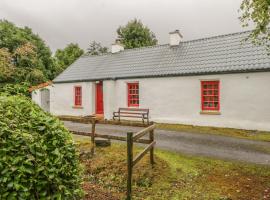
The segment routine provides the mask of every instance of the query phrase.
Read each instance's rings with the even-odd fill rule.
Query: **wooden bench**
[[[149,123],[149,109],[132,108],[119,108],[117,112],[113,112],[113,120],[114,120],[118,118],[119,122],[121,118],[121,117],[130,118],[141,118],[144,124],[146,119],[148,125]]]

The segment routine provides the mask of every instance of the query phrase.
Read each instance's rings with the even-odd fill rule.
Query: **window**
[[[220,94],[219,81],[202,81],[201,84],[201,97],[202,111],[219,111],[220,107]]]
[[[75,86],[74,93],[75,91],[75,99],[74,97],[75,103],[74,101],[75,105],[76,106],[82,106],[82,90],[81,86]]]
[[[127,84],[128,88],[128,107],[138,107],[139,105],[139,83],[129,83]]]

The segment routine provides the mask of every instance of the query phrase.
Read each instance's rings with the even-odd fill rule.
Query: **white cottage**
[[[93,114],[103,115],[105,119],[111,119],[114,111],[121,107],[130,107],[149,108],[151,120],[158,122],[186,124],[247,129],[270,130],[270,59],[264,47],[256,46],[244,41],[250,32],[236,33],[188,41],[182,41],[179,31],[170,32],[170,40],[169,44],[125,50],[118,42],[112,45],[112,53],[96,56],[83,55],[55,79],[49,89],[49,93],[44,97],[50,99],[49,111],[56,115],[86,116]],[[33,99],[41,105],[41,97],[38,90],[33,95]]]

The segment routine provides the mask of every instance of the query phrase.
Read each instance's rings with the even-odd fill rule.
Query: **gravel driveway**
[[[157,142],[157,147],[161,149],[192,155],[197,155],[221,159],[226,160],[232,160],[241,161],[259,164],[263,164],[270,165],[270,142],[265,142],[249,140],[223,136],[208,134],[201,134],[180,132],[156,129],[155,132],[155,138]],[[125,136],[128,131],[136,132],[143,128],[137,127],[125,126],[102,124],[96,124],[96,132],[102,134],[120,135]],[[73,123],[75,122],[63,121],[66,127],[71,130],[77,131],[90,132],[91,128],[91,124]]]

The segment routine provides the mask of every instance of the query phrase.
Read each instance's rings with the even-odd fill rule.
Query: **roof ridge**
[[[157,48],[162,46],[166,46],[169,44],[159,44],[150,46],[139,47],[128,49],[124,49],[124,52],[128,51],[139,50],[150,48]]]
[[[183,43],[193,42],[197,41],[211,39],[225,37],[233,35],[237,35],[244,34],[248,32],[250,32],[253,30],[248,30],[244,31],[240,31],[231,33],[224,34],[213,36],[206,37],[202,38],[194,39],[181,42]]]
[[[244,34],[248,32],[250,32],[253,30],[245,30],[247,31],[242,31],[230,33],[207,37],[195,39],[184,41],[180,42],[183,43],[187,43],[199,41],[211,39],[225,37],[233,35]],[[167,43],[165,44],[161,44],[150,46],[139,47],[130,49],[123,49],[125,50],[121,52],[133,51],[135,51],[142,50],[152,48],[158,48],[164,46],[168,46],[169,44]],[[100,55],[92,55],[86,53],[80,57],[96,57],[101,56],[114,55],[110,52],[106,52],[108,53],[103,53]]]
[[[139,47],[128,49],[124,49],[124,50],[119,52],[119,53],[122,52],[133,51],[137,50],[141,50],[149,48],[157,48],[162,46],[166,46],[169,44],[159,44],[157,45],[149,46]],[[82,57],[93,57],[100,56],[113,55],[113,53],[109,52],[105,53],[103,53],[99,55],[88,55],[87,53],[81,56]]]
[[[103,53],[99,55],[93,55],[86,53],[81,56],[82,58],[85,57],[93,57],[104,56],[112,53],[110,52],[106,52],[108,53]]]

